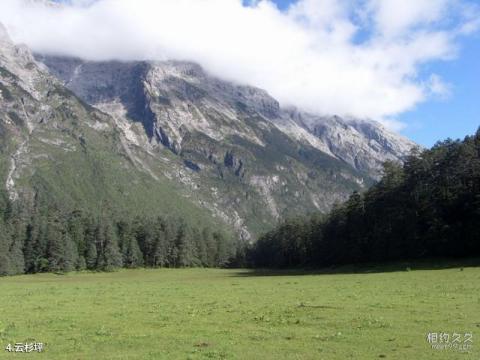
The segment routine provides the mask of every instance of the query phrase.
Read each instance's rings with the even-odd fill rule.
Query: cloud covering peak
[[[35,51],[50,54],[75,56],[90,60],[161,60],[172,59],[198,62],[209,72],[223,78],[264,88],[285,105],[294,105],[316,113],[373,118],[396,124],[390,120],[431,96],[444,96],[448,87],[436,73],[420,77],[420,66],[430,62],[455,58],[458,38],[475,32],[480,28],[478,7],[467,0],[300,0],[282,12],[270,0],[252,1],[248,7],[238,0],[72,0],[60,6],[49,6],[47,1],[23,0],[1,0],[0,5],[0,22],[4,23],[14,41],[24,43]]]

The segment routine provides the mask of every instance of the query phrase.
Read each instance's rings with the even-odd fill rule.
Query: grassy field
[[[172,270],[124,270],[112,273],[77,273],[66,275],[46,274],[0,278],[0,359],[268,359],[469,359],[480,359],[480,268],[471,267],[463,269],[393,271],[381,273],[330,274],[254,273],[244,270],[218,270],[196,269]],[[425,338],[430,333],[473,333],[473,346],[469,352],[454,350],[433,350]],[[45,352],[25,354],[8,353],[2,349],[9,343],[34,341],[45,343]]]

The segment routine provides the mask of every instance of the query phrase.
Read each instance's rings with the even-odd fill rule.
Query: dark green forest
[[[403,164],[386,163],[382,180],[363,194],[353,193],[347,202],[337,206],[327,216],[315,215],[308,218],[291,219],[261,237],[251,250],[249,256],[254,267],[321,267],[368,262],[380,262],[410,259],[449,257],[480,257],[480,131],[462,141],[447,140],[436,144],[432,149],[413,152]]]
[[[0,275],[8,275],[43,272],[66,272],[76,270],[97,270],[108,271],[121,267],[131,268],[142,267],[223,267],[235,254],[235,243],[229,234],[192,224],[181,218],[160,216],[128,218],[116,217],[108,207],[99,215],[84,210],[64,211],[55,206],[37,201],[33,210],[16,202],[12,204],[3,192],[0,202]]]

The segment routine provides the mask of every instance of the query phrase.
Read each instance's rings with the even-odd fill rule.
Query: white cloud
[[[381,121],[381,122],[384,126],[390,130],[395,132],[399,132],[405,129],[407,126],[408,125],[403,122],[399,121],[395,119],[386,118],[382,120]]]
[[[253,0],[250,7],[243,6],[240,0],[73,0],[71,6],[47,7],[33,0],[0,0],[0,21],[6,25],[15,41],[25,43],[38,52],[70,55],[95,60],[108,60],[179,59],[199,62],[210,72],[223,78],[264,88],[286,105],[294,105],[316,113],[375,118],[398,129],[398,123],[390,119],[434,95],[444,96],[443,82],[437,74],[425,80],[419,77],[419,67],[428,62],[451,59],[456,55],[458,37],[479,31],[478,8],[467,0],[300,0],[283,13],[269,0],[258,1]]]
[[[450,85],[446,83],[441,79],[439,75],[435,74],[431,74],[431,75],[428,81],[427,86],[432,95],[438,96],[443,99],[444,99],[448,98],[451,94],[451,85]]]
[[[369,4],[371,9],[375,14],[374,21],[380,34],[387,37],[394,37],[408,35],[408,31],[417,26],[431,25],[444,19],[448,9],[452,7],[454,1],[449,0],[371,0]]]

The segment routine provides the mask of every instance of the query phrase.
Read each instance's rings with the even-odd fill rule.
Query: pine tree
[[[118,244],[118,239],[113,226],[109,221],[103,221],[103,229],[104,233],[103,238],[103,247],[102,245],[103,253],[103,261],[102,268],[109,271],[122,266],[123,264],[122,260],[122,256]]]
[[[193,231],[193,237],[196,249],[197,256],[198,260],[199,261],[198,266],[208,266],[208,260],[207,245],[205,240],[203,236],[203,232],[202,230],[201,232],[199,228],[194,228]]]
[[[223,232],[215,232],[213,235],[215,241],[217,245],[217,257],[214,266],[218,267],[222,267],[228,264],[228,260],[229,260],[232,254],[232,250],[230,246],[230,242],[227,238]]]
[[[24,244],[26,236],[26,230],[25,225],[20,216],[16,219],[12,220],[10,223],[10,239],[9,258],[11,273],[14,274],[23,274],[25,271],[25,261],[23,251]]]
[[[62,270],[67,272],[76,270],[78,266],[79,262],[78,248],[76,243],[73,240],[68,232],[64,231],[63,235],[64,249],[63,259]]]
[[[193,238],[193,234],[191,229],[186,223],[182,221],[179,226],[177,234],[177,238],[178,258],[177,262],[178,266],[183,267],[197,266],[199,263],[195,250],[195,244]]]
[[[3,219],[0,219],[0,276],[9,275],[13,273],[10,263],[10,256],[9,252],[10,238],[7,227],[4,223]]]
[[[155,242],[154,248],[153,261],[152,266],[157,267],[162,267],[168,265],[169,240],[169,234],[170,230],[164,219],[158,217],[153,224],[153,231]]]
[[[65,266],[65,245],[63,229],[62,225],[57,215],[55,213],[48,221],[46,234],[47,244],[47,249],[48,271],[56,272],[59,271],[63,271]]]
[[[77,253],[74,256],[75,260],[73,265],[76,270],[82,270],[86,269],[86,262],[85,258],[86,248],[86,236],[85,221],[82,211],[76,211],[72,212],[69,216],[68,221],[68,234],[74,247],[70,248],[70,243],[69,246],[68,251],[73,253],[73,252]]]
[[[87,217],[85,220],[85,234],[84,238],[85,248],[85,253],[83,254],[85,259],[86,268],[90,270],[97,269],[98,261],[97,238],[97,225],[92,217]]]
[[[202,237],[206,247],[206,255],[207,260],[206,262],[206,266],[211,267],[215,267],[217,263],[218,253],[218,249],[216,241],[210,228],[204,228],[202,232]]]
[[[87,242],[87,247],[85,259],[87,269],[88,269],[92,270],[97,269],[98,257],[97,246],[95,240],[95,238],[90,238]]]

